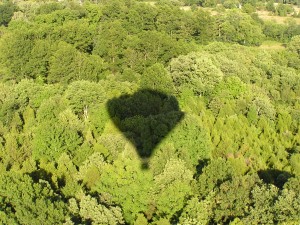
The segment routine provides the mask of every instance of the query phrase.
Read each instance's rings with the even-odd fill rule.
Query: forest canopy
[[[111,224],[158,225],[179,224],[183,225],[204,224],[300,224],[300,28],[296,1],[283,2],[244,0],[240,1],[188,0],[146,2],[133,0],[112,0],[108,1],[1,1],[0,6],[0,224]],[[258,13],[263,9],[276,18],[288,18],[285,23],[262,19]]]

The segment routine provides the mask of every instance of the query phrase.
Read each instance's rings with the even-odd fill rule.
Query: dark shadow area
[[[297,143],[296,145],[290,148],[287,148],[286,151],[287,151],[289,155],[288,154],[288,159],[290,159],[290,157],[294,154],[300,153],[300,147]]]
[[[194,174],[194,178],[197,179],[198,179],[200,175],[201,175],[204,168],[209,164],[210,160],[208,159],[199,159],[198,161],[198,165],[196,167],[196,174]]]
[[[65,177],[60,177],[58,178],[58,182],[59,186],[57,186],[54,182],[52,178],[53,174],[52,173],[47,171],[43,168],[40,168],[40,162],[38,161],[36,161],[37,169],[29,173],[24,173],[31,177],[34,183],[39,183],[41,179],[42,180],[47,181],[49,184],[52,190],[61,195],[63,195],[61,191],[60,190],[61,187],[65,185]]]
[[[32,179],[34,183],[39,183],[41,179],[42,180],[47,181],[49,184],[52,190],[62,195],[61,190],[60,192],[60,187],[57,187],[53,181],[52,178],[52,173],[49,172],[42,168],[38,168],[37,170],[30,172],[32,173],[27,173]]]
[[[154,149],[184,117],[184,113],[180,109],[177,101],[175,97],[158,91],[147,89],[142,89],[131,95],[123,95],[117,98],[114,98],[108,101],[107,108],[111,118],[114,123],[125,136],[129,140],[133,143],[141,159],[143,169],[147,169],[149,159],[153,153]]]
[[[53,184],[52,177],[52,173],[49,172],[41,168],[40,168],[36,170],[31,172],[32,173],[28,173],[28,174],[32,179],[34,183],[38,183],[40,181],[38,180],[43,180],[48,181],[51,185],[52,186],[56,186]]]
[[[288,172],[275,169],[268,169],[266,170],[262,170],[258,171],[258,175],[260,179],[262,179],[265,183],[274,185],[281,189],[288,180],[288,179],[292,177],[292,174]]]

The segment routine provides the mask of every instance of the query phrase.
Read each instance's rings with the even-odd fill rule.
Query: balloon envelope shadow
[[[162,92],[149,89],[142,89],[131,95],[123,95],[117,98],[113,98],[107,102],[107,108],[110,116],[113,122],[124,135],[135,147],[139,156],[140,156],[142,163],[142,168],[148,168],[148,162],[155,148],[184,117],[184,113],[179,108],[178,102],[174,96],[163,93]]]

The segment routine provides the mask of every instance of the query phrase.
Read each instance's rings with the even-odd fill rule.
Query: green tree
[[[94,82],[86,81],[75,81],[69,85],[64,94],[65,94],[65,98],[67,99],[67,103],[75,113],[76,114],[83,118],[88,119],[89,111],[90,110],[94,108],[99,107],[100,104],[104,102],[106,98],[105,93],[102,86],[99,84]]]
[[[49,14],[57,10],[60,10],[64,8],[61,4],[54,2],[50,3],[42,4],[41,7],[40,5],[36,11],[36,14]]]
[[[0,191],[1,195],[0,202],[1,211],[6,214],[6,218],[13,221],[18,224],[48,224],[63,223],[67,212],[66,207],[60,196],[53,191],[47,181],[41,179],[37,182],[34,182],[29,175],[21,174],[14,172],[8,172],[0,175]],[[0,221],[4,222],[1,216]]]
[[[88,195],[84,195],[82,192],[78,200],[74,198],[69,199],[69,208],[74,218],[78,220],[78,217],[80,217],[82,221],[88,223],[88,222],[92,222],[92,224],[99,225],[105,224],[109,225],[120,224],[124,224],[124,222],[121,209],[119,206],[107,206],[104,204],[98,203],[97,199]],[[78,201],[79,203],[76,202]]]
[[[180,41],[176,41],[166,34],[161,32],[155,31],[142,31],[139,35],[140,41],[138,49],[142,54],[142,64],[145,66],[149,66],[156,63],[161,63],[165,64],[169,62],[173,58],[188,51],[188,46],[184,42]]]
[[[253,206],[250,207],[249,216],[248,216],[243,220],[247,223],[251,221],[251,222],[260,223],[273,223],[274,221],[273,205],[275,200],[276,199],[278,194],[278,190],[275,186],[271,185],[270,186],[264,185],[256,185],[251,192],[252,194]]]
[[[190,54],[173,59],[170,64],[170,71],[176,88],[180,89],[183,87],[187,87],[193,90],[195,94],[202,95],[206,95],[211,92],[215,85],[217,85],[223,78],[223,74],[214,64],[210,55],[207,55],[199,53],[190,53]]]
[[[50,83],[62,82],[63,83],[68,83],[79,78],[80,65],[81,63],[80,57],[80,53],[71,45],[64,42],[59,42],[56,50],[51,57],[49,63],[49,73],[47,77],[47,82]]]
[[[39,79],[44,81],[48,75],[49,71],[49,64],[50,58],[52,54],[51,42],[47,40],[36,40],[33,47],[31,51],[31,56],[27,64],[26,65],[26,69],[31,72],[28,76],[35,79]]]
[[[300,195],[296,192],[292,190],[284,189],[283,189],[278,197],[278,198],[274,206],[274,213],[275,221],[279,223],[290,222],[295,224],[300,222]]]
[[[215,0],[202,0],[198,2],[202,3],[201,4],[201,6],[206,7],[216,7],[217,3],[217,1]]]
[[[296,53],[299,55],[300,55],[300,35],[296,35],[298,36],[294,36],[288,44],[287,48],[288,48],[289,51]]]
[[[205,199],[201,201],[197,198],[199,197],[194,197],[189,200],[188,200],[186,205],[183,209],[183,211],[179,219],[180,223],[184,225],[192,225],[203,224],[208,225],[212,219],[213,215],[213,207],[215,204],[214,197],[215,199],[215,192],[212,191],[209,195],[207,195]]]
[[[98,55],[106,60],[109,64],[110,68],[114,71],[116,71],[118,67],[122,64],[123,60],[122,61],[123,53],[122,48],[122,44],[126,37],[126,31],[122,24],[120,20],[115,20],[111,22],[106,22],[102,23],[100,28],[96,37],[95,46],[92,53]]]
[[[66,127],[60,123],[62,122],[58,120],[57,121],[53,120],[54,121],[48,122],[40,123],[36,129],[34,134],[33,143],[33,151],[32,153],[34,158],[38,159],[43,158],[51,161],[57,159],[62,153],[66,152],[73,156],[74,156],[76,150],[82,143],[82,138],[80,134],[79,136],[79,131],[75,129],[70,127]]]
[[[122,207],[124,218],[127,223],[133,223],[138,215],[139,213],[146,212],[151,201],[150,195],[150,189],[153,184],[153,180],[152,176],[150,172],[145,170],[141,170],[139,160],[133,160],[125,156],[120,156],[112,165],[108,165],[103,168],[101,179],[98,181],[96,186],[93,190],[104,196],[107,196],[108,200],[114,202]],[[113,179],[111,178],[113,173]]]
[[[218,28],[218,36],[220,40],[227,42],[234,42],[245,45],[260,45],[264,37],[261,26],[248,15],[234,10],[230,10],[223,15],[217,20]]]
[[[215,207],[213,208],[214,214],[214,220],[219,223],[226,223],[235,218],[241,218],[245,217],[248,213],[248,209],[251,204],[251,191],[257,181],[257,178],[249,176],[244,176],[242,177],[232,177],[232,181],[226,181],[220,185],[215,197],[217,201]]]
[[[231,179],[233,173],[232,168],[229,163],[225,160],[220,158],[217,159],[212,161],[204,168],[202,172],[199,176],[198,181],[199,195],[203,197],[207,195],[209,193],[217,188],[224,182]]]
[[[105,77],[106,64],[99,56],[95,55],[90,55],[83,53],[79,51],[72,45],[61,41],[56,45],[56,49],[49,59],[49,66],[48,75],[46,79],[48,83],[55,83],[60,82],[66,84],[76,80],[85,80],[98,81]]]
[[[57,163],[56,169],[49,171],[52,175],[52,179],[53,183],[55,183],[57,189],[60,190],[61,194],[64,198],[69,198],[80,192],[81,188],[81,186],[76,182],[78,181],[74,178],[77,172],[77,170],[70,157],[65,153],[64,153],[57,159],[56,163]]]
[[[0,40],[0,59],[1,63],[8,69],[3,79],[6,80],[12,80],[19,81],[23,78],[29,77],[30,72],[26,68],[27,63],[30,59],[31,55],[30,54],[34,45],[34,38],[35,40],[34,34],[30,31],[25,31],[23,27],[21,30],[6,33]]]
[[[272,0],[270,1],[268,1],[266,5],[266,9],[271,12],[275,13],[276,11],[274,4],[274,1]]]
[[[0,25],[2,25],[7,26],[8,24],[11,20],[15,11],[16,11],[16,6],[12,3],[14,2],[8,1],[4,1],[4,3],[0,4]]]
[[[215,19],[206,11],[198,9],[198,10],[193,13],[194,21],[193,20],[194,25],[193,30],[193,34],[192,34],[196,41],[200,43],[201,44],[205,44],[214,40],[215,40],[216,34],[214,33],[214,29],[211,29],[215,27]],[[189,24],[185,24],[186,27]]]
[[[43,104],[42,104],[37,113],[37,118],[39,122],[38,126],[34,129],[33,140],[33,157],[37,159],[42,158],[52,161],[53,160],[58,159],[63,152],[70,154],[73,157],[76,151],[83,141],[82,134],[82,129],[78,120],[76,116],[69,111],[64,111],[65,107],[61,105],[60,98],[56,97],[51,99]]]
[[[141,87],[147,89],[151,89],[155,90],[160,91],[167,94],[171,94],[173,93],[175,89],[173,85],[171,76],[170,75],[166,69],[164,68],[162,64],[157,63],[145,69],[143,76],[141,78]]]
[[[57,28],[57,30],[53,31],[59,33],[60,37],[60,40],[62,40],[70,44],[80,51],[88,53],[91,53],[93,49],[93,38],[95,35],[95,28],[85,20],[78,20],[74,21],[68,21],[64,23],[61,27]]]
[[[155,24],[157,28],[157,31],[167,33],[172,38],[176,38],[178,33],[181,28],[181,23],[183,16],[183,11],[181,10],[177,7],[169,3],[166,2],[164,3],[157,4],[157,15],[155,19]]]
[[[194,171],[200,160],[210,159],[211,153],[213,147],[210,138],[209,132],[207,128],[201,122],[195,115],[187,114],[183,120],[181,121],[168,138],[168,142],[173,143],[174,147],[178,151],[179,157],[185,161],[187,166],[190,170]]]
[[[181,160],[170,159],[166,164],[163,172],[154,177],[154,194],[156,210],[155,214],[156,214],[158,218],[164,217],[168,219],[175,215],[175,213],[182,209],[185,204],[186,204],[186,200],[192,193],[191,183],[193,179],[193,175],[191,171],[185,167],[185,163]]]

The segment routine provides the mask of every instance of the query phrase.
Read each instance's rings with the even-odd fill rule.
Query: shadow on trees
[[[184,117],[184,113],[179,108],[178,102],[174,96],[162,92],[149,89],[142,89],[131,95],[123,95],[117,98],[114,98],[108,101],[107,106],[108,111],[113,122],[124,135],[135,147],[139,156],[140,156],[142,163],[142,168],[148,168],[148,162],[155,148]]]
[[[258,175],[264,182],[268,184],[272,184],[276,186],[281,189],[282,189],[284,185],[288,180],[288,179],[292,177],[292,174],[288,172],[275,169],[268,169],[266,170],[262,170],[258,171]]]
[[[208,159],[199,159],[198,161],[198,165],[196,167],[196,173],[194,174],[194,178],[198,179],[199,177],[202,173],[204,168],[209,164],[210,160]]]
[[[50,172],[49,172],[42,168],[39,168],[29,173],[27,173],[32,179],[34,183],[39,183],[41,179],[42,180],[47,181],[51,188],[53,190],[58,193],[60,193],[60,192],[59,188],[64,186],[65,184],[64,177],[59,178],[58,181],[58,188],[57,186],[53,181],[52,176],[54,175]]]

